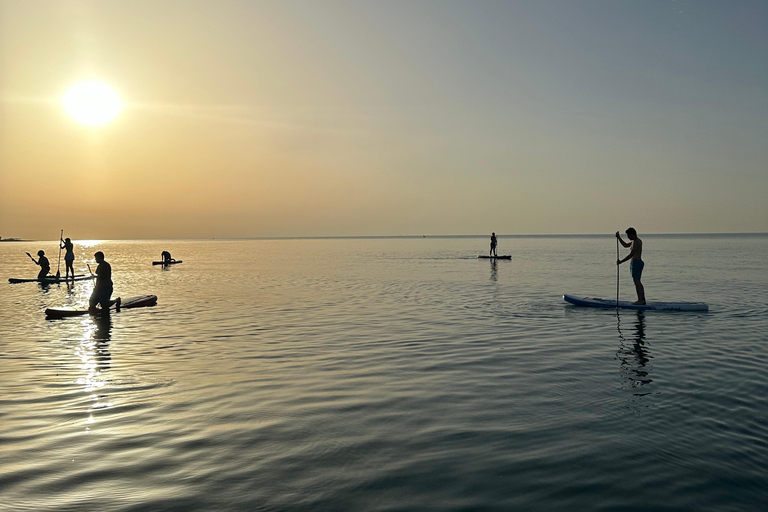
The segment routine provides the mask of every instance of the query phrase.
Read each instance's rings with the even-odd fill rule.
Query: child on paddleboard
[[[626,261],[631,260],[630,265],[630,272],[634,282],[638,300],[632,304],[639,305],[646,305],[644,287],[641,282],[641,277],[644,266],[644,263],[641,258],[642,254],[642,240],[637,236],[637,232],[633,227],[629,227],[625,232],[631,242],[628,243],[623,240],[618,230],[615,235],[622,245],[622,246],[630,248],[630,252],[628,256],[623,259],[617,259],[617,266]]]

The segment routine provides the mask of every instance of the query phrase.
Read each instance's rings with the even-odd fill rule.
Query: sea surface
[[[173,241],[75,241],[77,270],[85,270],[99,249],[112,265],[116,296],[157,294],[157,306],[117,312],[102,320],[85,317],[45,320],[46,307],[86,305],[93,282],[53,285],[0,283],[0,510],[28,511],[464,511],[756,511],[768,508],[768,235],[644,236],[644,282],[649,300],[708,302],[709,312],[636,312],[580,308],[563,303],[562,293],[616,297],[616,240],[608,236],[500,237],[499,254],[512,254],[511,261],[478,260],[488,250],[488,237]],[[56,272],[57,242],[0,243],[1,277],[33,277],[37,270],[24,253],[45,249]],[[628,265],[621,266],[620,298],[635,300]],[[150,265],[166,249],[184,263],[166,268]]]

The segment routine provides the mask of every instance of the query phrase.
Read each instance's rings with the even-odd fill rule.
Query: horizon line
[[[213,240],[226,241],[249,240],[294,240],[373,239],[412,239],[435,238],[484,238],[491,235],[485,234],[426,234],[424,235],[338,235],[290,236],[263,236],[229,237],[183,238],[127,238],[93,239],[85,238],[76,240],[123,241],[157,241],[166,240],[189,241],[206,241]],[[680,236],[684,237],[699,236],[768,236],[768,232],[679,232],[675,233],[643,233],[642,236],[652,236],[669,237]],[[614,234],[600,233],[529,233],[525,234],[495,234],[500,238],[537,238],[598,237],[612,236]],[[0,238],[0,242],[26,242],[51,241],[42,239],[24,239],[13,237]]]

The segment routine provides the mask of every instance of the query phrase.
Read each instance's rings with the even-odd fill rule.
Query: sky
[[[720,232],[768,232],[768,1],[610,0],[451,1],[447,0],[328,1],[64,0],[52,1],[0,0],[0,236],[54,240],[61,230],[74,239],[210,238],[304,236],[607,233],[633,226],[641,233]],[[118,94],[124,106],[112,121],[97,127],[80,124],[62,107],[62,97],[71,85],[90,80],[106,83]]]

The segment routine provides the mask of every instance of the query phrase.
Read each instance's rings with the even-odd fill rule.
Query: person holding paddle
[[[73,244],[69,238],[63,239],[65,240],[60,240],[60,249],[65,249],[65,255],[66,279],[68,279],[70,270],[72,271],[72,277],[75,278],[75,273],[73,267],[73,263],[75,259],[75,256],[73,248]]]
[[[100,303],[102,313],[108,313],[110,308],[111,296],[113,289],[113,283],[111,279],[111,265],[105,259],[103,252],[99,251],[94,254],[95,259],[98,264],[96,271],[96,282],[91,296],[89,302],[89,309],[92,314],[98,311],[95,306]],[[117,309],[120,310],[120,300],[118,297],[117,305]]]
[[[490,240],[490,247],[489,256],[492,257],[496,257],[497,238],[495,234],[495,232],[493,232],[491,237]]]
[[[37,253],[40,259],[36,260],[34,259],[29,252],[26,253],[35,264],[41,267],[37,277],[38,281],[47,278],[50,271],[50,263],[43,250],[39,250]]]
[[[638,300],[632,304],[639,305],[646,305],[644,287],[641,282],[641,277],[644,266],[642,258],[642,240],[637,236],[637,232],[633,227],[629,227],[625,232],[631,242],[628,243],[623,240],[618,230],[615,235],[624,248],[630,248],[630,252],[628,256],[622,259],[617,259],[617,266],[626,261],[631,260],[630,265],[630,272],[634,282]]]

